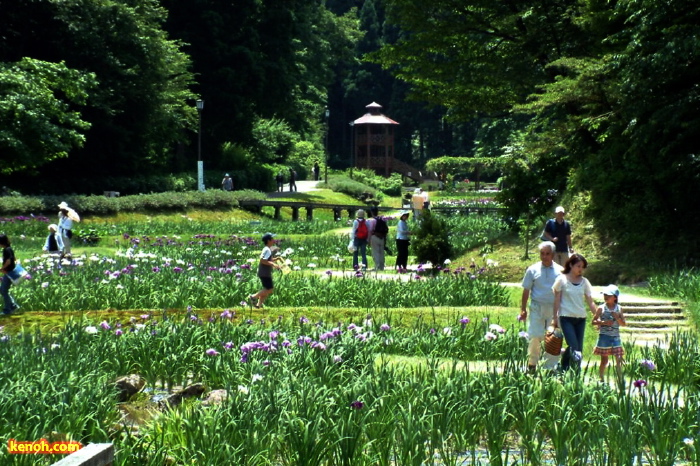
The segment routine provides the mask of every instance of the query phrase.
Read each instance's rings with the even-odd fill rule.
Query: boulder
[[[185,398],[200,397],[204,393],[206,389],[204,385],[200,383],[195,383],[184,388],[174,393],[163,400],[160,403],[163,408],[179,406]]]
[[[126,402],[134,395],[142,390],[145,385],[146,381],[144,378],[137,374],[131,374],[118,378],[115,382],[115,386],[118,390],[117,397],[117,402]]]
[[[228,394],[227,390],[223,389],[216,389],[218,390],[213,390],[208,393],[206,397],[202,402],[202,405],[205,406],[220,405],[228,398]]]

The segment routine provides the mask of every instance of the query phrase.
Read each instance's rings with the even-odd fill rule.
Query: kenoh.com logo
[[[13,454],[69,454],[77,451],[82,448],[82,443],[75,441],[63,441],[49,442],[45,439],[41,439],[36,441],[18,441],[14,439],[9,439],[7,444],[8,448],[8,453]]]

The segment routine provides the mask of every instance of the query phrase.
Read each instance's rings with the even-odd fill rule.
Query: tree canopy
[[[96,85],[94,74],[81,72],[67,68],[64,63],[51,63],[25,58],[16,63],[0,63],[0,152],[2,156],[0,169],[5,175],[21,170],[34,169],[56,158],[67,157],[70,150],[82,147],[85,141],[85,133],[91,125],[82,119],[79,111],[73,109],[70,104],[81,105],[85,104],[89,90]]]
[[[541,214],[555,192],[569,200],[583,196],[585,213],[595,220],[600,237],[617,250],[639,250],[653,237],[680,248],[678,257],[697,258],[700,205],[692,198],[700,173],[694,141],[700,115],[697,84],[700,5],[686,0],[619,0],[614,2],[539,0],[496,2],[438,0],[428,3],[411,0],[388,0],[390,18],[402,27],[402,36],[375,56],[377,60],[413,86],[413,97],[447,106],[450,118],[467,121],[479,115],[483,120],[481,135],[492,137],[486,145],[477,139],[477,150],[504,157],[505,191],[501,196],[513,215],[530,215],[534,205]]]

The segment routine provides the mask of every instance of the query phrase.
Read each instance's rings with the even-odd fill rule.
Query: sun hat
[[[364,218],[366,214],[365,210],[361,209],[359,209],[356,214],[356,217],[359,218]]]
[[[410,215],[410,211],[404,210],[399,213],[399,218],[403,217],[405,215]]]
[[[611,284],[604,288],[602,293],[605,295],[619,297],[620,292],[619,291],[618,287],[615,285]]]
[[[270,240],[274,238],[276,235],[273,234],[268,232],[269,233],[265,233],[262,237],[262,242],[265,244]]]
[[[563,206],[558,206],[557,208],[556,206],[555,213],[565,213],[565,210]]]
[[[57,207],[60,209],[68,209],[68,204],[64,201],[62,201]]]
[[[48,227],[49,230],[58,231],[58,226],[55,224],[52,224],[48,225]]]

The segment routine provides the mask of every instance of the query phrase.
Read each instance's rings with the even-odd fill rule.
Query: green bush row
[[[388,178],[383,176],[377,175],[374,171],[366,169],[354,169],[352,172],[352,179],[378,190],[389,196],[397,196],[401,195],[403,183],[401,174],[396,173],[392,173]]]
[[[194,191],[182,192],[169,192],[124,196],[112,198],[97,195],[45,196],[10,196],[0,197],[0,215],[54,214],[57,210],[57,205],[64,200],[81,215],[108,215],[123,212],[154,211],[172,211],[185,210],[190,208],[213,209],[237,208],[239,200],[250,200],[265,199],[265,194],[257,191],[247,190],[228,192],[217,190],[210,190],[203,192]]]
[[[372,199],[379,201],[381,201],[383,197],[382,193],[378,190],[367,185],[343,176],[330,179],[328,183],[328,188],[335,192],[343,193],[362,201],[368,201]]]

